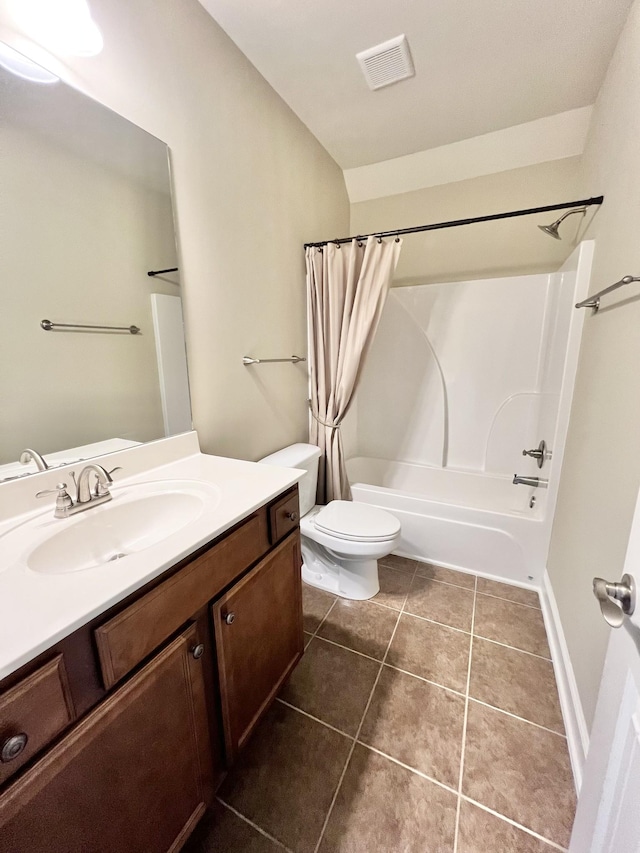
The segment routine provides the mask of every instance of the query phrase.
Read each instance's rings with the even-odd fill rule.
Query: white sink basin
[[[165,540],[201,517],[204,511],[213,509],[220,503],[220,491],[214,486],[196,481],[176,481],[169,480],[135,484],[113,489],[113,499],[107,503],[92,508],[66,519],[53,519],[53,508],[23,523],[0,538],[0,542],[6,567],[17,564],[42,574],[58,574],[76,572],[120,562]]]

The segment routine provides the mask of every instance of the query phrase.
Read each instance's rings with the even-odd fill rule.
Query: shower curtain
[[[346,471],[340,425],[349,408],[361,374],[361,369],[378,325],[402,245],[400,238],[385,241],[376,237],[369,237],[366,242],[355,240],[342,246],[330,243],[321,248],[309,247],[306,252],[311,400],[310,407],[312,415],[310,441],[321,448],[317,501],[325,504],[334,499],[351,500],[351,494]]]

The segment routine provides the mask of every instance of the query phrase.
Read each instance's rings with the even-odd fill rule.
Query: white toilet
[[[264,458],[259,462],[285,467],[303,469],[306,473],[299,482],[301,543],[303,560],[302,577],[306,583],[349,599],[363,600],[373,597],[379,590],[377,560],[391,553],[396,546],[400,533],[400,522],[388,512],[357,502],[335,500],[324,506],[314,505],[315,500],[320,449],[313,445],[298,442]]]

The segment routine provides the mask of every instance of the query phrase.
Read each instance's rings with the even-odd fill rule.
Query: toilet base
[[[378,567],[376,559],[353,559],[349,557],[334,555],[327,549],[303,537],[302,546],[303,563],[302,570],[302,580],[311,586],[351,600],[365,600],[374,597],[379,591]]]

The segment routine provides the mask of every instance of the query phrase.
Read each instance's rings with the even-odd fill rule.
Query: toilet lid
[[[397,535],[400,530],[400,523],[394,516],[387,512],[362,503],[336,500],[329,503],[319,511],[314,520],[315,526],[320,530],[330,535],[349,540],[374,542],[387,540]]]

